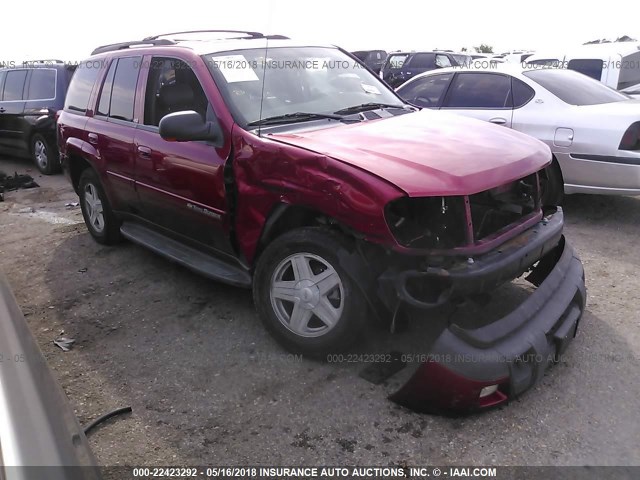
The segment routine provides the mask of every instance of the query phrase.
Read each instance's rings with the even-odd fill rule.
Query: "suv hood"
[[[362,169],[390,182],[411,196],[468,195],[499,186],[542,169],[551,159],[550,149],[544,144],[533,138],[506,128],[477,120],[443,112],[424,110],[379,120],[368,121],[346,126],[341,124],[337,127],[267,135],[270,139],[319,153]]]

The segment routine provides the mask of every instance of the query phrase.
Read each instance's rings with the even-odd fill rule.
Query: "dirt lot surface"
[[[64,206],[78,199],[62,175],[43,177],[25,161],[0,159],[0,169],[8,173],[28,171],[42,187],[5,194],[7,200],[0,204],[0,268],[6,274],[32,330],[83,424],[103,413],[122,406],[133,406],[133,413],[103,425],[89,439],[101,465],[262,464],[285,465],[446,465],[640,465],[640,387],[639,278],[640,197],[571,196],[566,200],[567,236],[584,261],[589,295],[588,306],[579,333],[562,362],[550,370],[538,386],[504,408],[465,418],[448,418],[412,413],[386,400],[395,383],[375,387],[357,375],[365,365],[354,363],[325,364],[293,358],[280,349],[263,329],[254,312],[250,292],[211,282],[130,243],[108,248],[95,243],[85,229],[79,207]],[[427,318],[412,320],[407,331],[394,336],[374,328],[357,351],[364,352],[419,348]],[[482,314],[492,314],[522,298],[523,288],[508,286],[499,291],[500,305]],[[66,354],[51,342],[62,333],[77,340],[74,348]],[[455,315],[477,315],[477,306],[468,306]]]

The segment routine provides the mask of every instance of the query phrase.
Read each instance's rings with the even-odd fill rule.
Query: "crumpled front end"
[[[430,322],[430,310],[472,298],[480,303],[499,286],[523,275],[538,288],[510,314],[485,324],[466,318],[464,324],[448,323],[435,330],[436,338],[425,339],[426,351],[419,355],[405,355],[417,368],[407,383],[391,396],[392,400],[418,411],[472,411],[501,404],[527,390],[541,378],[545,369],[557,361],[575,335],[586,301],[583,265],[563,236],[563,212],[560,207],[541,207],[539,180],[535,174],[485,192],[461,197],[408,198],[393,202],[387,209],[385,217],[401,248],[390,255],[377,280],[377,297],[394,316],[404,309]]]
[[[561,237],[557,244],[545,254],[527,279],[539,287],[510,314],[487,325],[475,329],[452,324],[445,328],[432,345],[407,383],[391,396],[391,400],[417,411],[432,412],[466,412],[480,410],[505,403],[535,385],[542,377],[547,368],[558,362],[568,345],[575,336],[585,307],[586,295],[583,266],[570,245]],[[543,248],[544,242],[535,248]]]

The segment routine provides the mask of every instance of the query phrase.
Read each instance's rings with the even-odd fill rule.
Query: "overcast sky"
[[[596,38],[615,38],[624,34],[640,39],[640,23],[637,18],[638,2],[627,0],[608,3],[550,0],[522,1],[490,0],[400,1],[324,0],[246,0],[224,1],[202,0],[111,1],[87,2],[64,0],[1,0],[0,13],[0,61],[57,58],[65,60],[82,60],[98,45],[136,39],[155,34],[180,30],[230,28],[283,34],[295,38],[339,45],[349,50],[366,49],[458,49],[486,43],[493,46],[495,52],[516,49],[547,50],[559,45],[577,45]]]

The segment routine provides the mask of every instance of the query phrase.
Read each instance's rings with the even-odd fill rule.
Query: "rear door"
[[[511,77],[503,74],[490,72],[463,72],[456,74],[448,90],[442,105],[442,109],[508,127],[512,126],[513,101],[512,96]]]
[[[142,56],[127,56],[113,59],[110,64],[100,88],[93,117],[88,120],[85,129],[87,133],[87,141],[97,152],[96,159],[114,209],[126,212],[136,212],[138,199],[135,189],[134,179],[135,167],[134,142],[136,128],[138,120],[134,115],[136,91]]]
[[[161,118],[170,113],[189,110],[197,111],[205,121],[216,121],[214,111],[194,70],[185,62],[176,57],[145,57],[144,64],[148,66],[143,107],[144,111],[135,137],[136,183],[143,217],[154,224],[203,247],[231,253],[232,249],[223,228],[227,218],[224,178],[224,167],[227,154],[218,146],[205,141],[173,142],[166,141],[160,137],[158,128]]]
[[[28,147],[23,135],[24,126],[23,123],[25,102],[24,99],[26,94],[25,87],[28,74],[28,69],[12,69],[6,71],[3,90],[0,99],[0,145],[3,149],[12,151],[21,150],[26,150]]]

